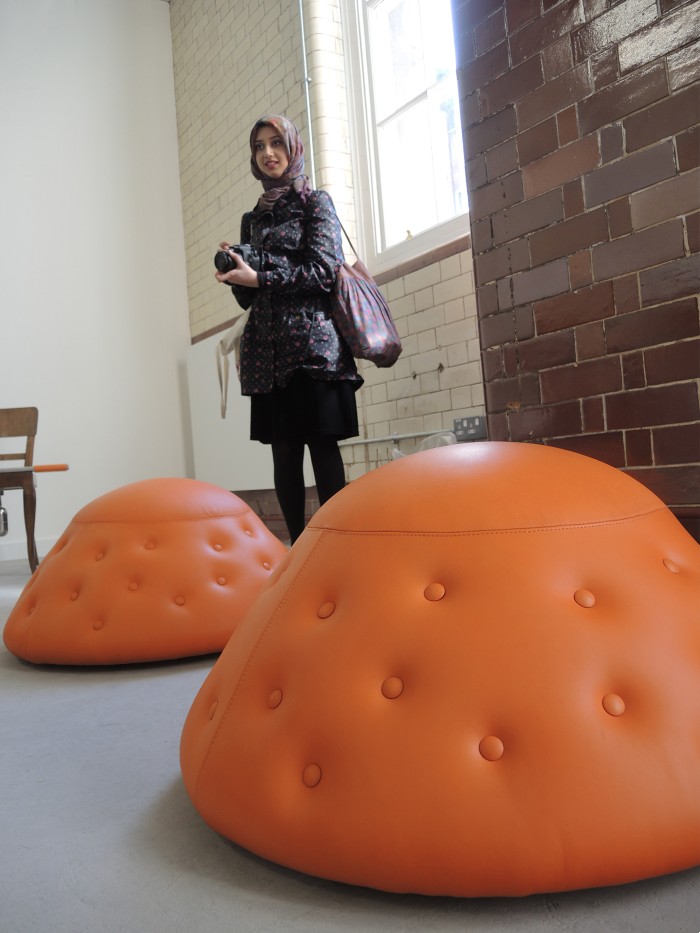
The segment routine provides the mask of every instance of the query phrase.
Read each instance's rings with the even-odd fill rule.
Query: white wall
[[[69,462],[70,472],[38,476],[37,541],[41,557],[83,505],[112,488],[157,475],[192,475],[185,359],[189,341],[184,242],[180,192],[169,8],[163,0],[0,0],[0,282],[0,407],[36,405],[40,410],[35,463]],[[3,498],[10,518],[10,535],[0,539],[0,560],[26,554],[20,493],[8,491]]]

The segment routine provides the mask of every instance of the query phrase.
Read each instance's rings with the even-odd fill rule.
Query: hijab
[[[271,210],[277,200],[292,189],[300,193],[303,201],[312,189],[308,176],[304,174],[304,148],[297,127],[285,117],[277,115],[265,115],[257,120],[251,131],[250,138],[251,158],[250,163],[253,176],[262,182],[264,191],[258,202],[259,207],[264,210]],[[289,159],[289,164],[280,178],[271,178],[263,173],[257,165],[254,146],[257,133],[261,126],[270,126],[280,135]]]

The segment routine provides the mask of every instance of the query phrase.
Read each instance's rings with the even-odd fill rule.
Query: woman
[[[359,434],[355,393],[362,383],[349,349],[339,333],[331,313],[329,297],[343,259],[340,226],[329,194],[312,188],[304,171],[303,145],[296,126],[284,117],[270,114],[256,121],[250,136],[252,175],[262,182],[263,192],[255,208],[242,216],[240,243],[253,247],[249,263],[231,251],[236,268],[216,275],[217,280],[230,286],[241,307],[252,309],[240,343],[240,373],[242,394],[251,396],[251,438],[272,446],[275,488],[292,544],[304,529],[305,488],[303,470],[304,446],[308,446],[321,505],[345,485],[344,467],[337,441]],[[220,248],[230,250],[230,243],[223,242]]]

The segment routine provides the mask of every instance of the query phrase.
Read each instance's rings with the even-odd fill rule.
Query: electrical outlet
[[[486,419],[482,416],[471,416],[462,418],[454,419],[454,433],[458,442],[470,441],[482,439],[486,439]]]

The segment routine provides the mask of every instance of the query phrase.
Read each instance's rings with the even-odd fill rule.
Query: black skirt
[[[285,387],[275,386],[270,393],[251,395],[251,439],[267,444],[277,441],[301,440],[305,443],[321,438],[340,440],[356,436],[359,432],[355,393],[358,386],[348,380],[328,381],[314,379],[305,371],[297,370]]]

